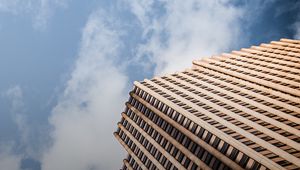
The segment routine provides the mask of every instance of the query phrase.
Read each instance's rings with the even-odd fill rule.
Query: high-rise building
[[[300,169],[300,40],[281,39],[280,41],[273,41],[269,44],[263,44],[246,49],[199,60],[193,61],[193,67],[184,71],[134,83],[134,88],[130,93],[130,98],[127,103],[117,130],[114,134],[117,139],[128,152],[128,157],[124,159],[123,169],[254,169]]]

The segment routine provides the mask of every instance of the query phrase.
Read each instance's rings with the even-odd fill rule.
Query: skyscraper
[[[117,139],[128,152],[128,157],[124,159],[123,169],[273,169],[300,169],[300,40],[281,39],[280,41],[273,41],[269,44],[263,44],[246,49],[199,60],[193,61],[193,67],[181,72],[134,83],[134,88],[130,93],[130,98],[127,103],[117,130],[114,134]]]

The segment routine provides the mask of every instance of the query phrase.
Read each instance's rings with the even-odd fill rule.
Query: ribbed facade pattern
[[[269,44],[263,44],[246,49],[199,60],[193,62],[193,67],[182,72],[155,78],[141,82],[135,82],[121,120],[118,124],[118,128],[114,135],[128,152],[128,157],[123,160],[124,164],[122,169],[235,169],[300,169],[300,40],[281,39],[280,41],[273,41]]]

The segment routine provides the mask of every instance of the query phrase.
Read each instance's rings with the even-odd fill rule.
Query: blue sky
[[[118,122],[133,81],[182,70],[191,66],[192,60],[259,44],[282,38],[300,38],[300,2],[295,0],[285,1],[233,1],[225,0],[215,1],[193,0],[184,1],[148,0],[85,1],[65,0],[0,0],[0,170],[10,169],[15,170],[63,170],[67,169],[80,170],[116,169],[120,167],[125,153],[112,134],[117,127]]]

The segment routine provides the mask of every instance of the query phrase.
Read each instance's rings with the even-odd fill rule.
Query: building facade
[[[184,71],[134,83],[134,88],[130,93],[130,97],[114,135],[129,154],[123,161],[123,169],[238,169],[300,169],[300,40],[281,39],[280,41],[273,41],[269,44],[263,44],[246,49],[199,60],[193,62],[193,67]]]

